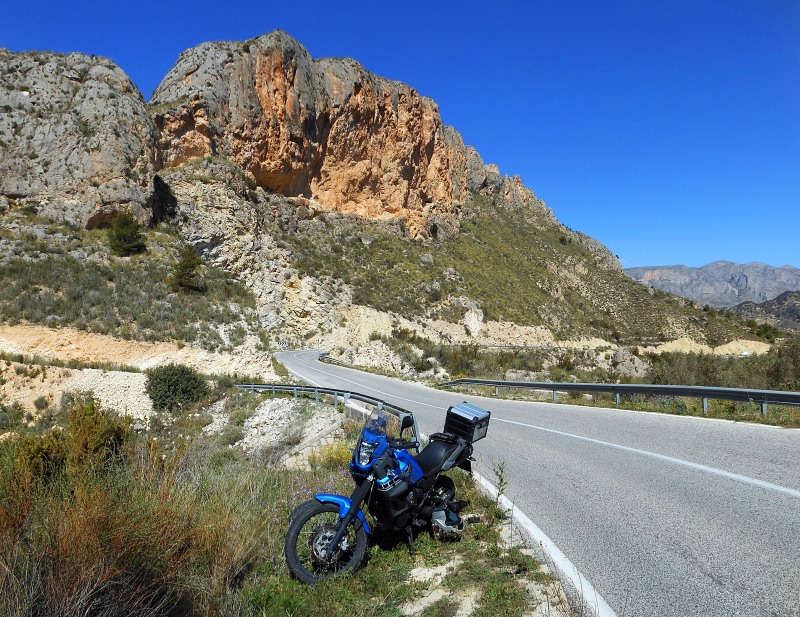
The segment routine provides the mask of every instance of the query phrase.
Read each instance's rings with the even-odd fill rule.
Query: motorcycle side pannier
[[[487,432],[490,418],[490,412],[465,402],[448,407],[444,427],[444,433],[451,433],[466,440],[468,443],[472,443],[485,437]]]

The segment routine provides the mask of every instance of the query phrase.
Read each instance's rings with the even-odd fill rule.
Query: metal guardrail
[[[380,410],[384,410],[399,418],[408,415],[412,416],[414,436],[421,436],[413,413],[401,407],[389,403],[380,399],[359,393],[350,391],[309,386],[303,386],[279,384],[233,384],[239,388],[254,392],[271,392],[273,396],[279,392],[292,393],[296,400],[300,394],[314,395],[315,401],[320,403],[320,395],[331,396],[333,407],[337,407],[340,398],[346,411],[351,399],[371,405]],[[419,454],[419,446],[415,450]]]
[[[761,416],[767,416],[767,404],[800,405],[800,393],[768,390],[755,390],[698,386],[639,384],[566,383],[558,382],[523,382],[467,378],[463,378],[440,384],[444,387],[453,387],[461,385],[479,385],[495,387],[495,396],[499,395],[499,388],[508,388],[531,389],[553,391],[553,400],[557,400],[557,391],[576,392],[597,392],[615,394],[616,404],[620,405],[620,396],[624,394],[661,395],[661,396],[702,398],[704,414],[708,414],[708,399],[761,403]]]
[[[351,367],[352,365],[341,360],[336,359],[331,357],[329,352],[321,352],[318,357],[318,361],[327,363],[334,364],[346,367]]]
[[[411,413],[410,411],[377,398],[355,392],[345,390],[308,386],[277,384],[234,384],[237,388],[254,392],[271,392],[273,396],[278,393],[288,393],[293,394],[296,400],[300,394],[313,395],[315,401],[320,402],[320,396],[332,396],[332,402],[336,407],[340,399],[346,407],[351,400],[359,401],[387,411],[392,414],[398,416]]]

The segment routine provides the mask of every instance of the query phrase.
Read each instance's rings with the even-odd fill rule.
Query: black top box
[[[481,439],[485,437],[487,432],[490,418],[490,412],[465,402],[450,407],[447,411],[444,428],[444,432],[453,434],[466,440],[470,443]]]

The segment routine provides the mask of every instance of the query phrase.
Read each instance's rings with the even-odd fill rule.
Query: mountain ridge
[[[730,308],[746,301],[761,303],[773,299],[785,291],[800,290],[800,269],[789,265],[776,267],[758,262],[743,264],[722,260],[718,260],[697,268],[681,265],[626,268],[625,273],[630,277],[652,287],[678,295],[702,304],[707,304],[715,308]]]
[[[745,302],[732,308],[733,313],[745,319],[751,319],[772,325],[785,330],[800,331],[800,291],[786,291],[774,298],[763,303]]]

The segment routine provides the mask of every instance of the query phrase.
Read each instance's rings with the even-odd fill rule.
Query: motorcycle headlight
[[[358,463],[361,467],[368,465],[376,448],[376,444],[367,442],[362,442],[359,448],[358,455]]]

